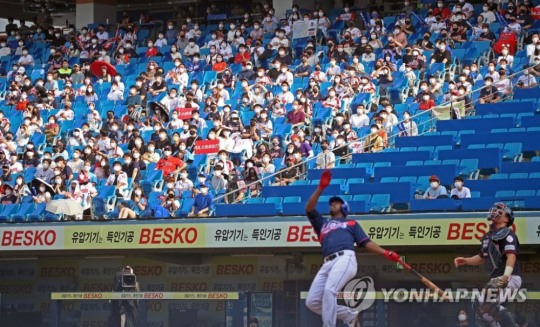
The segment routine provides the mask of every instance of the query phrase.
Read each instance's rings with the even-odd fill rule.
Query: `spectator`
[[[448,197],[446,188],[440,184],[440,181],[438,177],[439,176],[433,175],[429,178],[430,185],[431,186],[427,189],[422,197],[424,199],[436,199],[445,197],[447,198]]]
[[[335,164],[335,155],[333,151],[331,151],[328,141],[325,140],[321,142],[321,148],[322,152],[317,155],[316,160],[317,169],[329,169],[334,168]]]
[[[292,124],[292,128],[299,126],[301,126],[305,124],[305,118],[306,120],[305,114],[300,108],[298,101],[295,100],[292,105],[292,111],[290,111],[287,115],[287,123]]]
[[[174,186],[174,188],[180,192],[181,193],[185,191],[192,191],[194,185],[192,181],[188,178],[188,173],[186,169],[184,169],[186,168],[182,169],[179,175],[179,177]]]
[[[289,185],[294,182],[300,178],[299,170],[299,166],[293,166],[295,161],[293,157],[290,157],[285,160],[286,166],[279,170],[274,179],[273,185],[279,186],[284,186]]]
[[[538,84],[535,77],[530,73],[529,69],[529,65],[526,65],[523,67],[524,69],[523,75],[518,78],[516,85],[516,87],[521,88],[533,88],[537,86]]]
[[[451,55],[450,51],[447,50],[446,43],[445,41],[441,41],[438,47],[433,54],[431,58],[431,64],[436,63],[443,63],[448,66],[451,62]]]
[[[171,189],[167,190],[167,191],[166,195],[162,198],[161,208],[162,207],[168,211],[171,216],[175,216],[176,212],[180,207],[180,203],[177,196],[178,192],[171,188]]]
[[[211,209],[213,205],[214,196],[209,192],[209,184],[201,184],[199,187],[199,191],[194,199],[194,203],[192,207],[191,211],[188,215],[188,217],[208,217]]]
[[[366,138],[364,142],[364,152],[381,152],[384,146],[384,142],[382,137],[379,134],[380,127],[376,124],[372,124],[371,127],[371,132]]]
[[[22,202],[22,199],[26,196],[32,195],[30,189],[26,183],[23,176],[18,176],[15,181],[15,185],[13,189],[13,193],[17,198],[17,202]]]
[[[119,161],[115,161],[113,164],[113,171],[108,177],[106,183],[107,186],[116,186],[116,195],[123,198],[127,196],[128,190],[128,175],[122,171],[122,163]]]
[[[137,185],[134,189],[131,195],[131,201],[127,202],[123,201],[121,204],[120,210],[118,216],[119,219],[135,219],[140,217],[141,213],[145,211],[148,205],[148,202],[141,187]]]
[[[51,196],[50,192],[48,192],[46,187],[42,182],[38,187],[37,191],[35,196],[33,196],[34,203],[47,203],[51,200],[52,196]],[[59,177],[60,181],[62,181],[61,177],[60,179]],[[7,186],[9,185],[4,185]]]
[[[500,100],[500,96],[498,90],[493,84],[493,78],[489,76],[488,76],[484,78],[484,82],[485,86],[480,91],[479,98],[479,102],[480,104],[489,103],[495,103],[499,101]]]
[[[417,136],[418,134],[418,128],[416,123],[412,120],[409,112],[405,111],[403,114],[403,121],[398,124],[399,135],[400,137],[413,136]]]
[[[186,167],[186,163],[182,161],[178,158],[172,155],[172,150],[170,146],[166,146],[163,151],[164,157],[160,159],[157,163],[156,169],[163,171],[164,176],[168,176],[172,174],[177,175],[180,171]]]
[[[469,188],[463,186],[464,182],[463,178],[460,176],[458,176],[454,178],[454,188],[452,189],[450,194],[451,198],[456,199],[471,198],[471,193]]]
[[[223,166],[219,165],[215,165],[213,175],[210,181],[210,186],[211,186],[214,193],[217,194],[222,193],[220,192],[225,192],[227,188],[227,182],[223,175]]]

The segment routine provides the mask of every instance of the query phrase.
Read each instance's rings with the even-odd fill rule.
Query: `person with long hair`
[[[120,207],[118,218],[121,219],[127,219],[125,218],[134,219],[140,217],[140,214],[146,210],[148,203],[147,199],[141,187],[137,185],[134,189],[131,195],[131,200],[129,203],[125,201],[121,202]]]

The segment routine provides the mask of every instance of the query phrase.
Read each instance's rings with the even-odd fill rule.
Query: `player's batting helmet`
[[[502,216],[504,214],[506,214],[508,221],[507,225],[508,227],[514,224],[514,214],[511,208],[508,207],[505,203],[501,202],[498,202],[493,205],[489,211],[488,216],[488,220],[496,220]]]
[[[334,196],[329,199],[329,204],[330,204],[337,201],[341,203],[341,211],[344,217],[345,215],[345,218],[348,214],[350,209],[348,203],[342,199],[343,198],[336,196]]]

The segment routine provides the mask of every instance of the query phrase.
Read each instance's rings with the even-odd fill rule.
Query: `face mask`
[[[458,320],[462,322],[467,320],[467,318],[465,314],[461,314],[459,315],[458,316]]]
[[[464,184],[462,182],[458,181],[457,180],[454,184],[455,187],[458,188],[462,188],[460,187]],[[463,316],[465,316],[464,314]]]
[[[115,172],[119,172],[122,168],[121,166],[115,166],[114,169]]]
[[[170,151],[164,151],[164,153],[166,156],[170,156],[172,152]]]
[[[181,172],[180,177],[185,179],[186,177],[187,179],[187,173],[182,173]]]
[[[46,188],[45,187],[41,187],[38,189],[42,192],[45,192]],[[60,181],[61,183],[61,180]]]
[[[430,186],[433,188],[437,188],[439,184],[438,182],[434,181],[430,183]]]

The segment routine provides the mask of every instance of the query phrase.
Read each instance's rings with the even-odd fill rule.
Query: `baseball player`
[[[486,287],[488,289],[503,289],[516,290],[520,288],[522,283],[520,267],[517,257],[519,250],[519,241],[517,237],[510,227],[514,221],[514,215],[512,210],[504,203],[498,202],[493,205],[488,214],[488,221],[490,225],[490,230],[485,234],[481,240],[481,249],[479,254],[471,257],[458,257],[454,259],[455,266],[458,267],[464,265],[478,265],[485,264],[491,278]],[[494,302],[483,300],[485,301],[472,303],[475,311],[479,325],[483,327],[515,327],[516,325],[513,317],[509,311],[504,307],[498,304],[499,301]]]
[[[305,305],[312,311],[322,316],[323,327],[335,327],[337,318],[351,327],[359,327],[358,312],[345,306],[337,305],[337,293],[356,275],[357,267],[354,244],[376,254],[383,255],[390,260],[396,262],[400,261],[400,256],[394,252],[386,250],[370,240],[361,227],[356,221],[346,219],[349,209],[347,203],[339,197],[335,196],[330,199],[330,219],[325,219],[315,208],[320,196],[331,180],[332,176],[330,170],[325,170],[322,175],[318,187],[313,193],[305,207],[309,220],[317,234],[322,247],[324,262],[311,285]]]

